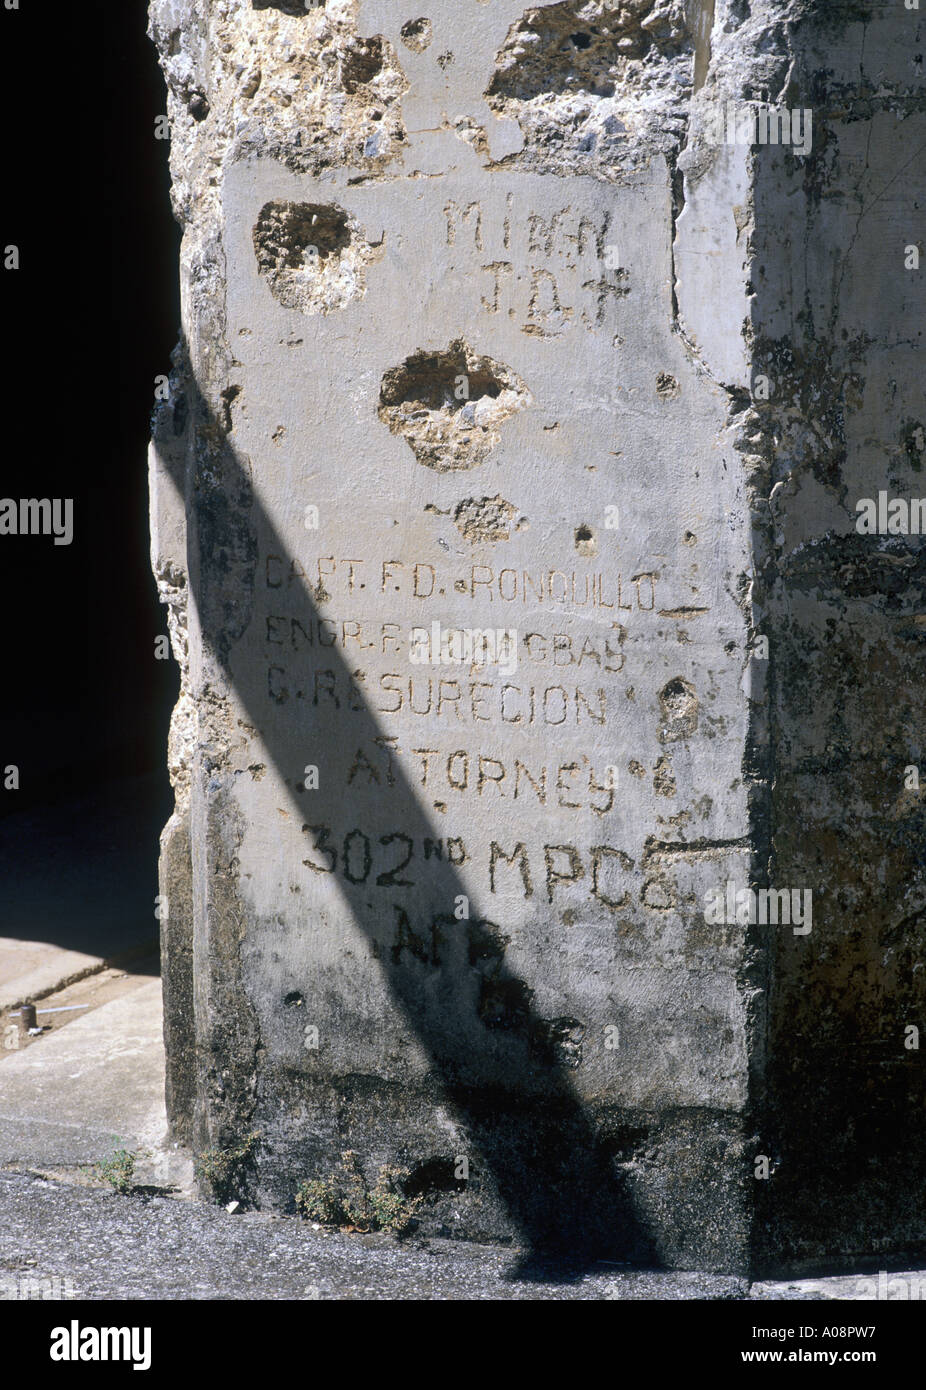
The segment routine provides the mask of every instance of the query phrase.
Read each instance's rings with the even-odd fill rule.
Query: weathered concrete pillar
[[[771,1266],[926,1248],[926,1088],[921,1037],[926,1019],[926,828],[923,787],[926,698],[926,502],[919,522],[910,501],[926,498],[926,396],[923,351],[926,322],[926,113],[924,8],[881,1],[866,5],[817,6],[793,31],[789,78],[794,104],[813,108],[813,154],[803,165],[785,150],[765,150],[755,169],[754,370],[774,383],[770,400],[751,414],[746,460],[756,493],[756,626],[771,636],[769,688],[769,863],[775,883],[813,888],[813,930],[801,949],[779,934],[769,940],[770,992],[764,1135],[776,1172],[758,1191],[757,1259]],[[869,509],[881,497],[891,501],[890,523],[868,526]]]
[[[854,644],[885,644],[912,709],[913,652],[883,626],[902,583],[913,644],[916,561],[854,539],[854,492],[891,457],[916,469],[914,407],[884,393],[910,363],[883,358],[865,388],[866,334],[891,336],[883,316],[914,313],[914,285],[879,235],[887,293],[869,295],[863,211],[891,172],[894,109],[913,112],[902,57],[920,18],[885,5],[873,25],[896,45],[892,94],[840,115],[863,23],[809,2],[459,0],[327,0],[327,5],[240,0],[154,0],[151,25],[168,81],[175,207],[183,223],[183,340],[152,444],[154,558],[184,679],[172,740],[178,807],[163,846],[168,1045],[174,1125],[202,1150],[260,1135],[239,1181],[250,1200],[289,1209],[300,1181],[330,1175],[349,1148],[371,1186],[383,1166],[403,1165],[425,1229],[721,1270],[826,1250],[826,1221],[796,1238],[808,1159],[794,1082],[816,1041],[829,1058],[817,1103],[828,1125],[844,1114],[831,1083],[858,979],[839,952],[851,906],[858,969],[884,959],[869,895],[904,961],[899,905],[917,913],[913,828],[921,803],[893,789],[890,848],[876,828],[837,837],[851,761],[827,764],[846,705],[808,664],[849,604],[863,628],[836,673],[893,742],[892,767],[917,761]],[[902,1088],[913,1074],[896,1031],[913,1006],[913,973],[865,986],[894,1020],[879,1058]],[[868,121],[883,133],[883,180],[858,171],[854,217],[829,195]],[[851,866],[872,835],[885,870],[848,898],[832,885],[830,856]],[[774,149],[744,122],[761,96],[788,110],[787,142]],[[881,457],[847,476],[849,410],[859,453],[876,427]],[[786,922],[756,921],[771,889],[788,889]],[[866,1213],[839,1237],[846,1252],[866,1245]],[[898,1240],[916,1224],[897,1204],[889,1227]],[[872,796],[884,794],[884,772],[868,767]],[[872,1176],[869,1217],[887,1189]]]

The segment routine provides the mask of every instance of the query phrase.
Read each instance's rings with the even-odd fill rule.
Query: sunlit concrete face
[[[461,1079],[507,1084],[513,1063],[505,1007],[492,997],[471,938],[489,932],[547,1030],[559,1031],[580,1092],[632,1104],[736,1105],[743,1096],[743,1039],[735,983],[742,933],[703,931],[701,891],[747,834],[742,780],[744,622],[734,594],[742,557],[727,539],[738,502],[724,460],[721,394],[695,372],[672,327],[667,174],[626,189],[487,169],[468,147],[448,137],[445,174],[351,187],[349,169],[320,185],[265,161],[235,165],[225,178],[228,332],[235,354],[230,442],[252,477],[256,550],[247,628],[229,656],[233,686],[247,701],[256,732],[239,753],[233,796],[244,828],[238,859],[242,893],[255,920],[277,926],[249,935],[243,950],[262,1034],[286,1065],[316,1076],[360,1070],[391,1080],[427,1074],[435,1038],[452,1026]],[[376,251],[352,302],[327,310],[283,307],[262,273],[254,229],[274,197],[291,208],[327,208],[354,240],[324,260],[348,259],[353,242]],[[434,1007],[425,1035],[399,1016],[383,954]],[[292,275],[348,281],[351,272],[303,254]],[[304,1049],[304,1024],[319,1028],[318,1052]],[[280,1005],[295,990],[306,998],[298,1012]],[[472,1027],[490,1030],[467,1058]]]
[[[195,746],[189,752],[190,921],[164,932],[192,940],[191,982],[178,971],[173,994],[191,993],[193,1029],[177,1027],[176,1048],[195,1042],[197,1084],[178,1104],[202,1146],[254,1131],[261,1136],[246,1181],[255,1200],[286,1206],[299,1179],[331,1173],[345,1148],[356,1151],[370,1183],[384,1162],[407,1167],[431,1228],[538,1244],[574,1240],[677,1263],[742,1264],[745,1237],[741,1119],[747,1096],[747,1015],[741,982],[747,927],[704,925],[704,897],[719,884],[748,877],[750,845],[744,775],[749,657],[743,593],[748,528],[725,396],[677,330],[672,169],[658,151],[619,181],[517,164],[521,126],[484,96],[517,7],[432,5],[428,43],[374,7],[362,8],[345,63],[356,86],[399,63],[405,137],[372,174],[352,160],[307,169],[250,144],[226,160],[208,208],[214,251],[187,249],[188,415],[155,455],[155,510],[166,555],[177,539],[166,474],[185,491],[189,574],[187,706],[195,708]],[[715,1206],[703,1229],[677,1230],[667,1211],[694,1196]],[[180,893],[176,852],[164,867]]]

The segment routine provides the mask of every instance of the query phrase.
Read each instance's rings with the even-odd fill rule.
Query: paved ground
[[[398,1240],[382,1235],[358,1236],[317,1230],[294,1218],[276,1218],[257,1213],[233,1214],[203,1203],[151,1196],[124,1197],[105,1191],[53,1182],[24,1173],[0,1172],[0,1298],[46,1283],[53,1295],[87,1299],[440,1300],[783,1300],[857,1299],[862,1296],[858,1276],[752,1285],[731,1276],[627,1271],[601,1264],[577,1274],[558,1268],[522,1271],[518,1251],[443,1240]],[[891,1274],[893,1280],[905,1278],[910,1288],[919,1276],[926,1296],[926,1276]]]
[[[54,1014],[55,1021],[70,1020],[50,1035],[34,1039],[28,1047],[6,1051],[0,1063],[0,1165],[21,1164],[46,1169],[95,1162],[121,1140],[130,1141],[132,1148],[157,1149],[165,1139],[166,1123],[163,1089],[164,1066],[160,978],[123,976],[123,991],[100,1006],[71,1014]],[[54,1001],[63,996],[51,996],[48,1005],[60,1008]],[[40,1024],[48,1015],[38,1014]]]
[[[222,1208],[161,1198],[132,1198],[0,1172],[0,1203],[3,1209],[0,1268],[4,1275],[68,1279],[75,1298],[295,1299],[601,1299],[610,1297],[743,1298],[747,1289],[741,1280],[693,1275],[634,1275],[629,1278],[603,1266],[569,1283],[560,1276],[549,1283],[516,1279],[517,1255],[508,1250],[440,1240],[404,1244],[386,1236],[360,1236],[316,1231],[294,1218],[274,1218],[254,1213],[230,1215]],[[38,1262],[25,1271],[10,1268],[25,1251]]]
[[[572,1275],[561,1269],[520,1273],[518,1251],[442,1240],[400,1242],[390,1237],[326,1233],[294,1218],[275,1218],[256,1213],[228,1215],[223,1208],[160,1197],[123,1197],[107,1192],[51,1182],[23,1173],[1,1172],[0,1201],[3,1211],[0,1239],[0,1296],[43,1280],[60,1293],[84,1299],[441,1300],[569,1300],[810,1299],[858,1297],[855,1279],[747,1286],[740,1278],[682,1273],[629,1272],[603,1265]]]

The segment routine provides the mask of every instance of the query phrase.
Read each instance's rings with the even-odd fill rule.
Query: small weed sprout
[[[358,1232],[386,1231],[398,1235],[404,1234],[421,1204],[422,1197],[408,1198],[403,1191],[403,1183],[410,1176],[407,1169],[383,1166],[373,1188],[368,1187],[355,1151],[344,1151],[341,1156],[341,1166],[330,1178],[305,1180],[295,1193],[295,1206],[302,1216],[321,1224]]]
[[[238,1144],[228,1148],[213,1147],[204,1151],[195,1162],[194,1169],[197,1176],[208,1184],[216,1201],[224,1205],[236,1197],[243,1177],[242,1170],[260,1136],[258,1132],[251,1132]]]
[[[402,1186],[403,1182],[410,1176],[407,1169],[388,1166],[381,1169],[375,1185],[369,1193],[369,1202],[378,1228],[398,1235],[404,1233],[423,1200],[420,1196],[413,1199],[406,1198]]]
[[[336,1226],[340,1223],[342,1212],[340,1201],[331,1180],[312,1179],[304,1181],[297,1190],[294,1201],[297,1209],[303,1217],[322,1224]]]
[[[113,1150],[110,1156],[91,1167],[90,1172],[99,1180],[107,1182],[115,1192],[125,1195],[131,1193],[134,1187],[135,1166],[139,1156],[138,1152],[127,1150],[124,1146]]]

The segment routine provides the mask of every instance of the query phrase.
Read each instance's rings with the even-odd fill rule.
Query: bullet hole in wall
[[[379,35],[366,40],[358,39],[349,45],[341,62],[341,78],[344,89],[348,94],[354,94],[358,88],[371,82],[382,70],[384,65],[383,43]]]
[[[597,551],[596,539],[592,530],[588,525],[582,524],[575,529],[574,537],[575,549],[581,556],[594,556]]]
[[[393,434],[403,434],[418,462],[439,472],[473,468],[481,464],[498,442],[501,422],[530,403],[531,396],[516,374],[488,357],[477,356],[463,340],[455,340],[446,351],[418,351],[385,373],[381,383],[379,416]]]
[[[402,27],[400,32],[402,41],[408,49],[414,52],[422,52],[431,44],[433,33],[430,19],[422,17],[417,19],[407,21]]]

